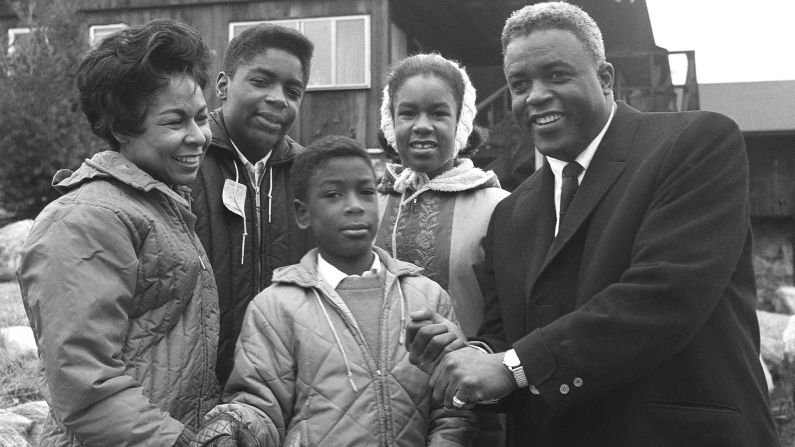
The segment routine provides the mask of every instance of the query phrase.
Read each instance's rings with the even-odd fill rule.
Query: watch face
[[[520,361],[517,356],[515,351],[512,349],[506,352],[503,360],[503,364],[509,368],[515,368],[521,365]]]

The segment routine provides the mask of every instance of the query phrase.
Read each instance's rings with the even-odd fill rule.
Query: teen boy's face
[[[223,101],[224,120],[233,140],[243,152],[264,154],[271,150],[274,144],[283,138],[296,118],[305,88],[302,65],[298,57],[286,51],[275,48],[269,48],[250,60],[240,64],[232,78],[221,72],[217,81],[217,95]]]
[[[323,258],[342,271],[349,274],[358,274],[367,269],[372,261],[370,253],[372,244],[378,225],[378,209],[374,174],[368,161],[358,157],[340,157],[331,159],[319,165],[310,179],[306,203],[296,200],[296,214],[299,227],[303,229],[309,228],[317,242],[319,250]]]

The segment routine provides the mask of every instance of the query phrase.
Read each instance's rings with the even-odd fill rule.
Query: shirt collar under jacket
[[[259,185],[259,180],[262,176],[263,172],[265,171],[267,162],[273,151],[268,151],[267,154],[254,164],[251,163],[242,153],[230,138],[230,142],[236,153],[239,159],[243,164],[249,174],[251,180],[254,185]]]
[[[335,290],[341,281],[350,276],[356,276],[354,275],[348,275],[341,271],[324,259],[318,250],[317,257],[317,264],[318,276],[325,281]],[[373,251],[373,262],[370,268],[357,276],[362,276],[366,273],[373,273],[378,274],[381,269],[381,263],[378,255]]]
[[[599,145],[612,121],[617,105],[613,103],[609,117],[604,126],[594,139],[590,143],[577,157],[574,161],[580,164],[583,168],[583,170],[578,177],[578,184],[580,184],[585,175]],[[560,202],[562,183],[562,172],[564,168],[569,162],[546,156],[547,160],[554,175],[555,183],[555,194],[554,198],[556,213],[556,222],[555,235],[557,235],[559,227],[559,218]]]

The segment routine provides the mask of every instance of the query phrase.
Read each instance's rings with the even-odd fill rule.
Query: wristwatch
[[[506,351],[503,361],[503,363],[512,373],[517,385],[520,389],[528,386],[529,384],[520,361],[514,349]]]

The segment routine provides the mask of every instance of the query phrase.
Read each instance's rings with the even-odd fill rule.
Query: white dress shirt
[[[330,285],[332,289],[336,289],[340,282],[346,278],[353,275],[348,275],[338,269],[323,258],[318,251],[317,257],[318,273],[319,278],[325,281]],[[370,268],[358,276],[362,276],[366,273],[379,273],[381,268],[381,263],[378,255],[373,252],[373,262]]]
[[[613,118],[616,108],[615,102],[613,103],[610,115],[603,128],[585,149],[577,157],[574,161],[580,164],[583,168],[583,170],[578,177],[578,185],[581,183],[588,169],[590,163],[603,137]],[[546,156],[547,160],[554,175],[555,182],[554,189],[554,198],[556,214],[556,220],[555,235],[557,235],[560,224],[560,204],[562,185],[562,172],[564,168],[569,162]]]

